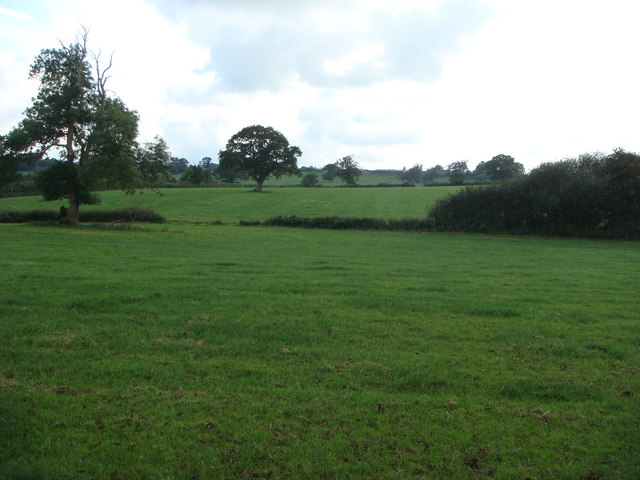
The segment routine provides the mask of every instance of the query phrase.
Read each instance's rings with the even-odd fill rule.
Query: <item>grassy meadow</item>
[[[94,206],[82,206],[80,212],[93,209],[112,209],[133,206],[152,209],[174,222],[210,222],[218,220],[227,223],[236,223],[240,220],[263,220],[280,214],[306,216],[345,216],[391,218],[426,216],[426,208],[440,198],[456,191],[461,187],[444,186],[440,187],[350,188],[267,188],[264,193],[258,194],[244,187],[224,188],[210,188],[162,189],[159,195],[150,191],[129,195],[119,191],[100,192],[102,204]],[[0,210],[57,209],[65,202],[43,202],[40,196],[0,198]]]
[[[466,235],[314,230],[236,226],[238,219],[263,219],[277,214],[374,216],[384,218],[421,215],[439,188],[385,189],[274,189],[260,196],[241,189],[166,190],[164,196],[103,193],[104,208],[118,208],[136,200],[168,217],[169,223],[126,230],[88,225],[73,229],[41,224],[0,224],[0,282],[0,479],[207,479],[220,478],[397,479],[636,479],[640,477],[640,302],[640,245],[629,242]],[[1,199],[0,208],[46,208],[35,198]],[[229,224],[210,225],[217,218]]]

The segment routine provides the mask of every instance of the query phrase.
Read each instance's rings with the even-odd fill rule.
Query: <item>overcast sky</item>
[[[37,91],[38,82],[28,80],[29,66],[41,49],[71,43],[82,24],[90,29],[90,48],[115,57],[108,87],[139,113],[141,139],[147,141],[160,134],[168,143],[173,155],[196,163],[205,155],[215,158],[230,136],[246,126],[256,124],[275,127],[304,152],[298,164],[322,166],[348,154],[355,154],[364,168],[403,168],[419,163],[426,167],[466,159],[471,167],[500,153],[512,155],[529,169],[542,163],[597,150],[607,152],[617,147],[640,152],[640,64],[638,60],[640,3],[635,0],[112,0],[0,0],[0,134],[11,130]]]

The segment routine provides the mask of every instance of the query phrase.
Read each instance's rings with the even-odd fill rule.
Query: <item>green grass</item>
[[[397,175],[387,174],[370,174],[363,174],[358,180],[358,185],[365,186],[374,186],[380,184],[387,184],[394,185],[404,183]],[[265,183],[265,187],[295,186],[299,186],[305,173],[301,176],[284,176],[278,179],[271,177]],[[344,186],[345,184],[341,179],[335,178],[330,181],[324,180],[322,177],[322,173],[317,172],[320,185],[324,186],[335,187]],[[251,181],[244,181],[243,183],[251,184]]]
[[[0,282],[0,478],[44,479],[231,478],[637,479],[640,475],[640,327],[637,316],[640,311],[640,250],[637,243],[460,235],[360,232],[173,224],[128,231],[84,227],[72,229],[32,225],[0,225]],[[238,217],[238,208],[229,199],[266,202],[285,197],[296,209],[303,200],[294,190],[262,195],[204,189],[185,209],[189,220]],[[175,219],[185,191],[169,192],[156,200],[158,212]],[[127,197],[104,195],[111,209]],[[353,198],[340,197],[339,202],[358,204]],[[256,217],[273,214],[256,208]]]
[[[270,188],[260,195],[245,188],[216,188],[164,189],[161,196],[147,190],[141,194],[128,195],[118,191],[101,192],[102,204],[98,206],[82,206],[81,211],[95,209],[113,209],[131,207],[149,208],[164,216],[170,221],[207,222],[218,220],[225,222],[236,222],[240,220],[263,220],[278,215],[319,216],[348,216],[385,218],[422,217],[426,216],[426,208],[440,198],[456,191],[461,187],[441,187],[383,188]],[[14,197],[0,199],[0,210],[52,209],[57,210],[64,202],[44,202],[38,197]]]

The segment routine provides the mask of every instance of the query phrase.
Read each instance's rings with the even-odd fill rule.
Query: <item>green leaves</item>
[[[271,127],[265,127],[258,125],[246,127],[231,137],[226,146],[226,150],[219,152],[220,169],[224,170],[228,169],[247,174],[257,182],[256,191],[261,191],[263,182],[272,174],[277,178],[283,175],[300,175],[296,159],[303,154],[297,146],[290,146],[285,136]]]

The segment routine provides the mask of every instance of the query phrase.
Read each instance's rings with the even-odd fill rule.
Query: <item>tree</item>
[[[360,169],[358,164],[353,155],[349,155],[335,162],[335,176],[340,178],[349,186],[353,186],[357,184],[357,179],[361,176],[362,172]]]
[[[199,164],[200,167],[212,170],[216,170],[215,169],[217,165],[213,163],[213,162],[212,158],[207,156],[208,157],[203,157]]]
[[[18,168],[20,163],[17,157],[11,153],[6,143],[6,138],[0,135],[0,187],[11,184],[19,179]]]
[[[303,154],[297,146],[290,146],[285,136],[271,127],[257,125],[246,127],[231,137],[226,146],[225,150],[219,152],[219,168],[223,170],[229,169],[246,174],[256,182],[255,191],[261,193],[265,179],[272,175],[278,178],[284,175],[300,175],[296,159]]]
[[[304,187],[315,187],[319,186],[319,181],[318,174],[315,172],[312,172],[305,174],[302,179],[301,185]]]
[[[172,157],[170,163],[170,174],[180,174],[184,172],[188,168],[189,164],[188,159],[182,158]]]
[[[6,144],[15,160],[33,163],[57,147],[61,159],[38,176],[37,183],[46,200],[66,198],[70,201],[64,222],[73,226],[78,224],[80,203],[95,203],[99,199],[93,192],[100,187],[116,187],[129,191],[143,184],[147,186],[167,172],[169,158],[165,143],[160,139],[141,148],[137,143],[138,114],[128,109],[120,99],[109,95],[106,88],[111,61],[105,69],[100,69],[99,56],[93,55],[96,77],[91,73],[92,67],[88,59],[87,36],[86,30],[74,43],[55,49],[42,50],[31,67],[30,77],[40,80],[38,93],[31,107],[26,109],[24,119],[7,135]]]
[[[484,163],[484,170],[489,179],[493,181],[503,181],[525,173],[524,167],[521,163],[515,162],[515,159],[511,156],[503,154],[500,154],[493,157],[491,160]]]
[[[433,183],[436,179],[444,176],[445,172],[444,168],[440,165],[435,166],[428,169],[424,173],[424,178],[425,182]]]
[[[323,180],[332,181],[335,177],[336,166],[335,163],[331,163],[333,164],[328,164],[323,167],[322,170],[324,172],[322,176]]]
[[[189,166],[183,173],[180,178],[180,181],[183,183],[195,185],[211,185],[214,181],[214,174],[212,170],[199,165],[196,166]]]
[[[406,182],[417,184],[421,183],[422,177],[422,164],[417,164],[407,170],[406,168],[399,176],[400,179]]]
[[[466,177],[469,172],[466,161],[459,161],[451,163],[447,167],[449,174],[449,180],[452,185],[461,185],[465,183]]]

